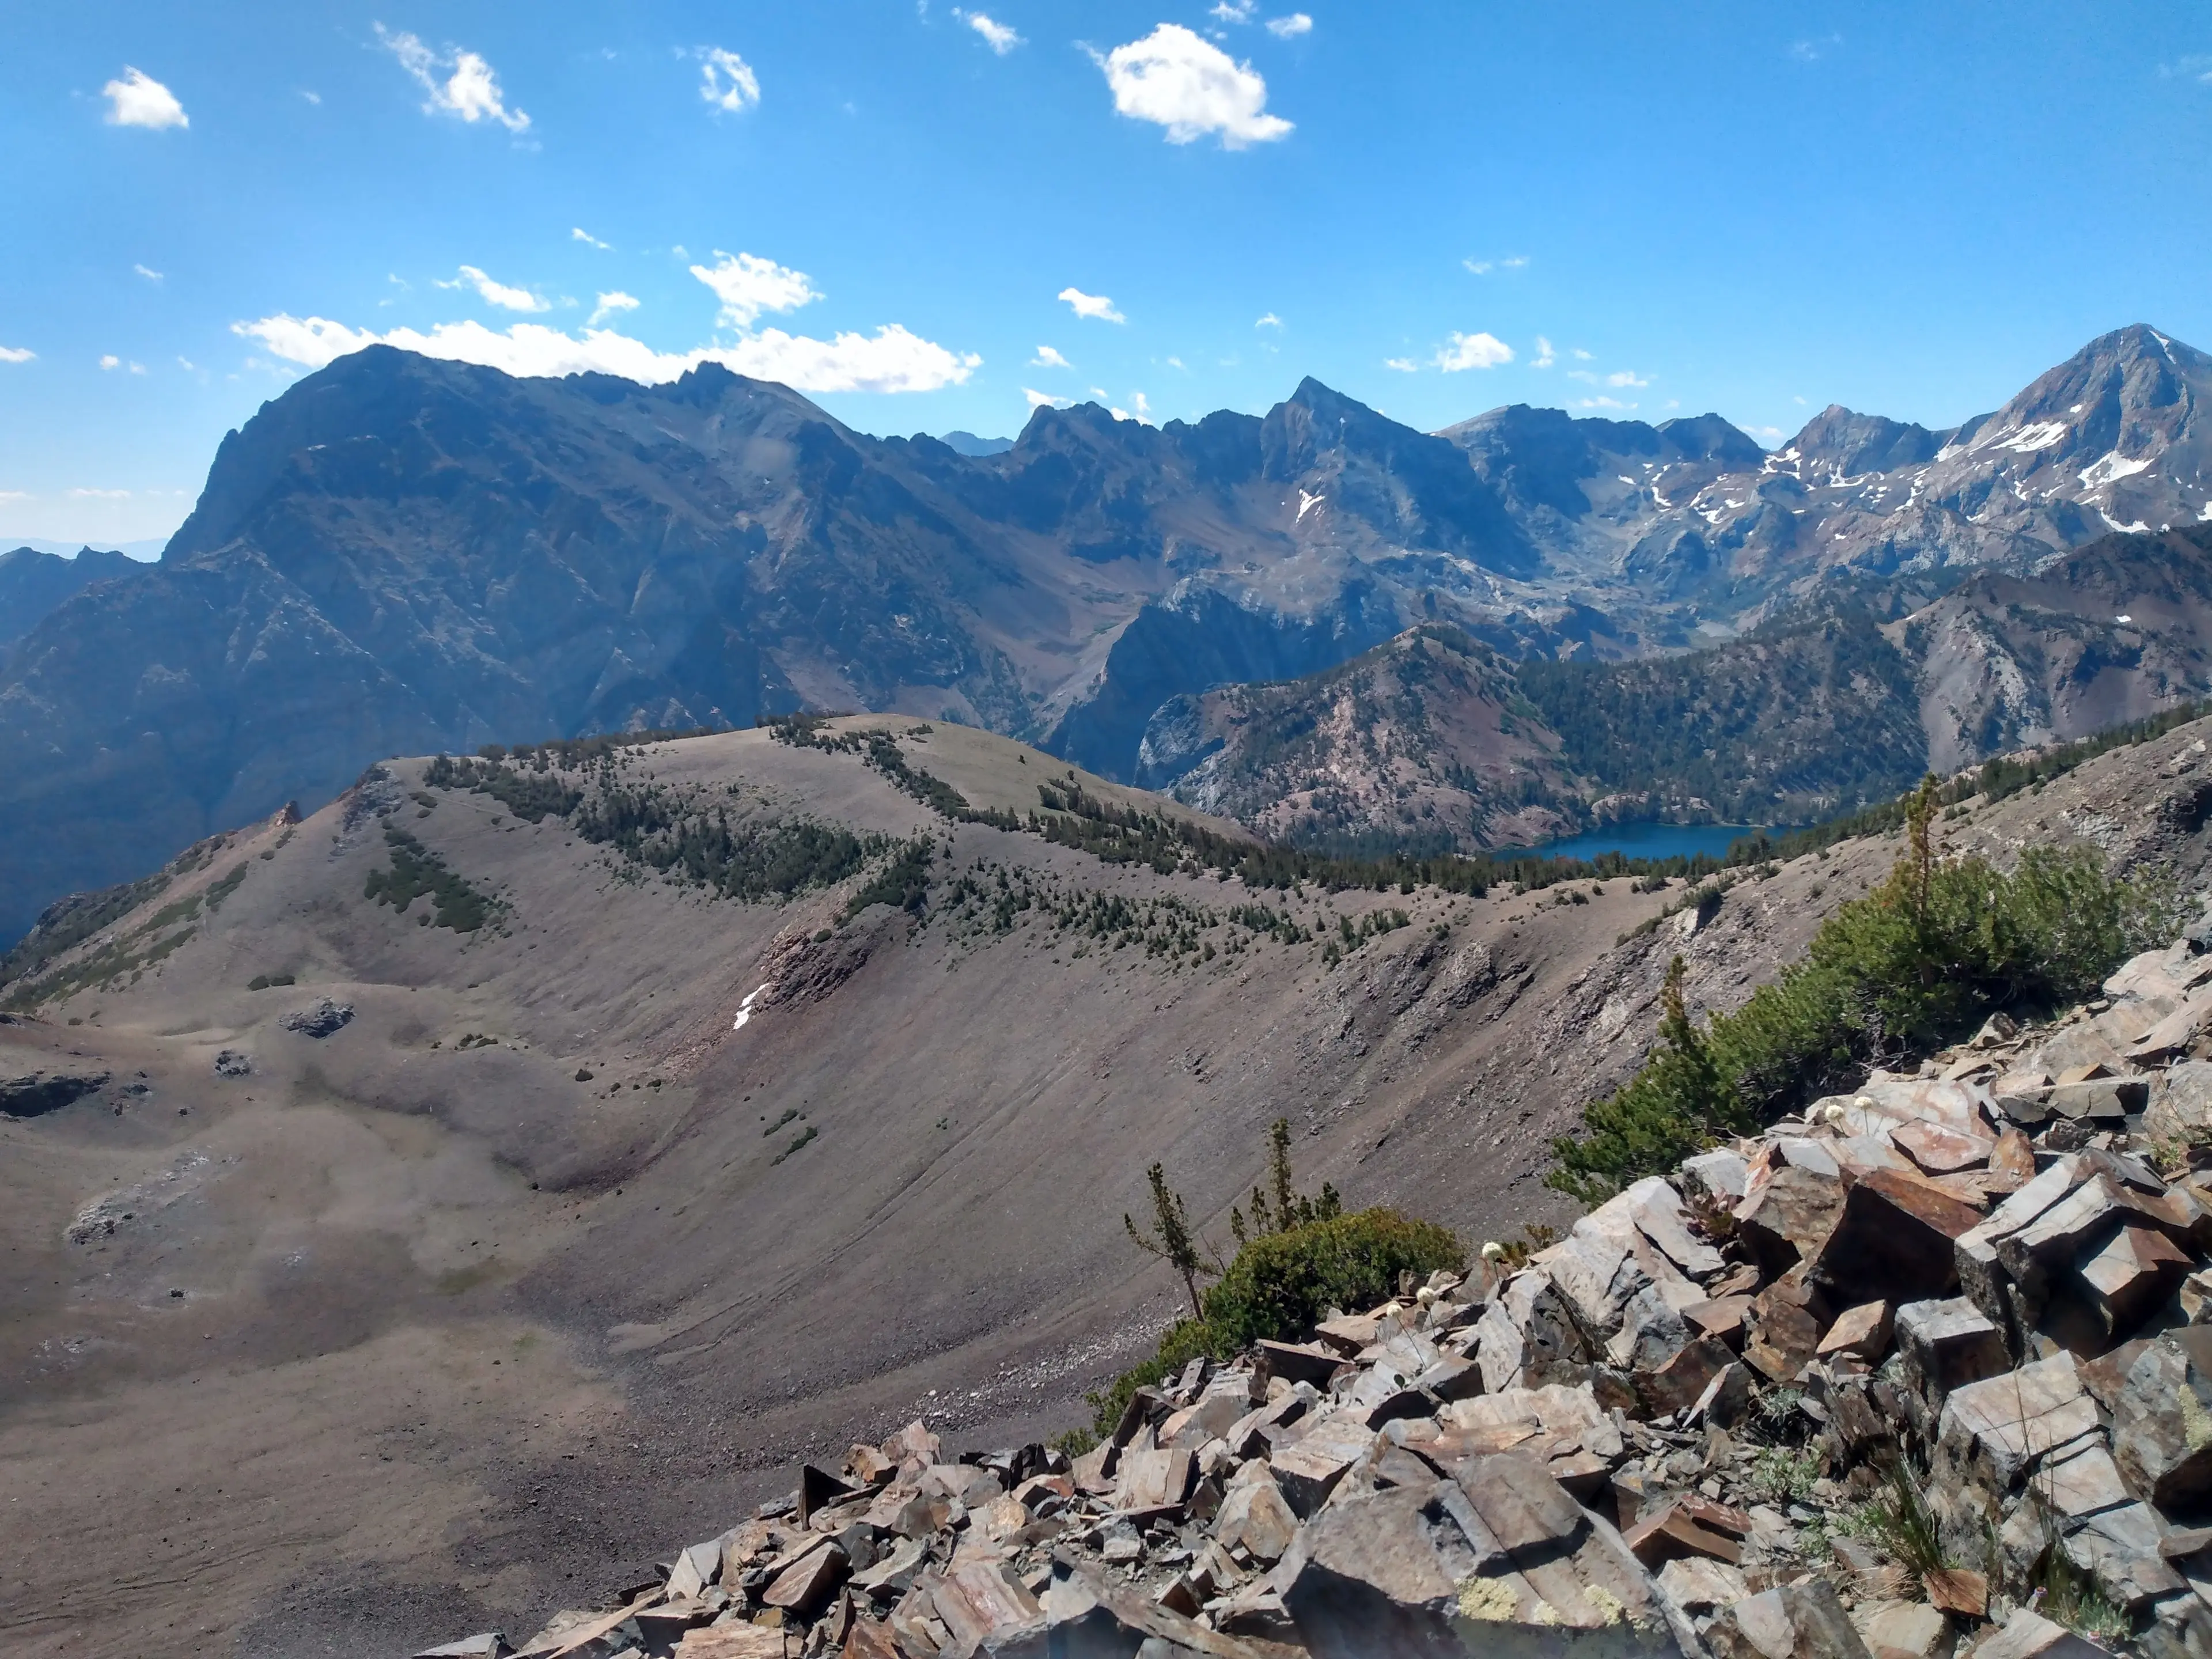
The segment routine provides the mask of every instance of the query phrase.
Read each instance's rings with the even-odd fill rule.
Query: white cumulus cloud
[[[1224,23],[1241,24],[1250,22],[1256,6],[1256,0],[1218,0],[1208,14]]]
[[[587,325],[595,325],[611,315],[637,309],[641,301],[626,293],[618,290],[598,294],[595,307],[587,321]]]
[[[690,273],[714,291],[721,303],[720,321],[738,329],[749,329],[763,312],[786,313],[823,298],[805,273],[781,266],[768,258],[744,252],[732,255],[715,249],[714,266],[691,264]]]
[[[1034,410],[1040,407],[1065,408],[1072,406],[1073,399],[1060,397],[1030,388],[1024,388],[1024,393],[1030,409]]]
[[[471,125],[482,120],[492,121],[519,135],[532,125],[526,112],[507,108],[493,69],[481,55],[469,50],[450,49],[448,54],[437,54],[412,33],[388,31],[379,22],[374,26],[380,40],[422,88],[429,100],[424,106],[425,113],[446,112]]]
[[[36,356],[35,351],[24,348],[0,347],[0,362],[19,364],[33,361]]]
[[[1119,114],[1164,125],[1169,143],[1188,143],[1208,134],[1218,135],[1224,148],[1234,149],[1285,137],[1293,129],[1292,122],[1266,112],[1267,88],[1263,77],[1247,63],[1242,64],[1191,30],[1176,24],[1161,23],[1148,36],[1093,58],[1107,77]]]
[[[571,235],[572,240],[584,243],[603,251],[608,251],[611,245],[593,236],[580,227],[572,228]]]
[[[1119,324],[1127,320],[1108,296],[1089,295],[1072,286],[1061,290],[1056,297],[1070,306],[1078,318],[1099,319]]]
[[[105,83],[101,93],[109,101],[109,109],[104,118],[108,125],[159,130],[189,127],[189,119],[179,101],[167,86],[133,67],[126,66],[122,77]]]
[[[1395,371],[1410,374],[1418,372],[1418,364],[1409,358],[1397,357],[1384,360],[1384,368]]]
[[[1539,335],[1536,339],[1538,355],[1533,361],[1531,366],[1537,368],[1548,368],[1557,361],[1553,346],[1547,337]]]
[[[1036,349],[1036,355],[1030,362],[1030,366],[1064,368],[1072,368],[1072,364],[1057,350],[1048,345],[1039,345]]]
[[[1650,383],[1649,378],[1639,378],[1631,370],[1622,370],[1607,374],[1605,378],[1605,382],[1608,386],[1638,388],[1648,386]]]
[[[759,103],[760,89],[757,74],[738,53],[719,47],[700,48],[702,64],[701,98],[724,112],[737,113]]]
[[[101,356],[99,361],[99,366],[104,371],[110,371],[121,367],[121,360],[114,355],[107,354]]]
[[[454,281],[436,283],[440,288],[471,287],[487,302],[505,309],[527,313],[551,310],[551,303],[525,289],[500,283],[478,268],[465,264],[459,268],[459,276]]]
[[[1314,27],[1312,17],[1302,12],[1295,12],[1286,15],[1272,19],[1267,22],[1266,27],[1269,33],[1279,39],[1289,39],[1310,33]]]
[[[1438,350],[1435,361],[1437,368],[1446,372],[1489,368],[1513,361],[1515,354],[1510,347],[1487,332],[1465,334],[1455,331],[1450,335],[1448,344]]]
[[[956,8],[953,15],[984,40],[996,55],[1005,56],[1024,41],[1012,27],[1000,22],[982,12],[964,11]]]
[[[697,348],[689,352],[661,352],[615,331],[586,328],[580,337],[542,324],[516,323],[500,331],[472,320],[437,325],[427,332],[404,327],[380,334],[319,317],[299,318],[281,314],[232,325],[234,334],[257,342],[272,356],[313,369],[370,345],[383,343],[434,357],[480,364],[526,378],[600,372],[652,385],[670,381],[704,362],[715,362],[737,373],[816,393],[923,392],[965,382],[982,360],[975,353],[957,353],[894,324],[879,326],[872,336],[845,331],[827,341],[770,330],[744,336],[731,345]]]

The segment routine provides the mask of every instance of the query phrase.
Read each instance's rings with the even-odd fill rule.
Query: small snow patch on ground
[[[764,982],[744,998],[735,1016],[732,1030],[742,1030],[749,1022],[753,1013],[753,1004],[770,986]]]

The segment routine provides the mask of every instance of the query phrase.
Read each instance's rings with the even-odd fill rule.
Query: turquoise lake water
[[[1750,825],[1682,825],[1653,823],[1620,824],[1549,843],[1532,850],[1536,856],[1589,860],[1611,851],[1629,858],[1663,859],[1679,856],[1687,858],[1703,853],[1717,859],[1723,857],[1734,842],[1753,832]]]

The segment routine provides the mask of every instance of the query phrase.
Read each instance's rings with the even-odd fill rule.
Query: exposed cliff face
[[[25,547],[0,555],[0,647],[16,641],[72,595],[97,582],[125,579],[143,573],[147,566],[118,552],[86,548],[70,558]]]

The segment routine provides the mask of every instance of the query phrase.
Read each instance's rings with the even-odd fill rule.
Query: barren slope
[[[62,1109],[0,1125],[0,1225],[10,1257],[1,1338],[1,1652],[404,1653],[413,1640],[532,1617],[616,1586],[633,1540],[685,1535],[762,1493],[794,1455],[925,1413],[955,1441],[1054,1430],[1175,1310],[1164,1275],[1121,1237],[1158,1157],[1217,1237],[1275,1115],[1297,1125],[1302,1177],[1333,1181],[1352,1203],[1399,1202],[1481,1238],[1559,1210],[1539,1187],[1545,1142],[1640,1056],[1667,956],[1684,950],[1701,1003],[1730,1005],[1888,864],[1891,847],[1854,843],[1736,886],[1699,927],[1693,909],[1615,945],[1678,895],[1525,896],[1244,891],[1236,882],[1101,861],[1025,831],[939,817],[854,753],[788,746],[757,730],[624,752],[616,782],[714,798],[750,823],[801,818],[939,846],[925,910],[839,914],[870,870],[779,904],[711,898],[480,792],[424,787],[411,761],[295,827],[275,821],[235,836],[78,953],[186,937],[131,984],[76,989],[0,1030],[0,1074],[106,1070],[109,1082]],[[2208,804],[2200,725],[1951,825],[1999,846],[2071,834],[2200,868]],[[944,729],[901,739],[901,753],[984,806],[1015,807],[1065,764],[983,733]],[[394,855],[388,824],[504,907],[466,936],[363,896]],[[1255,903],[1312,933],[1392,909],[1408,921],[1328,963],[1320,946],[1226,921]],[[328,995],[356,1014],[320,1039],[279,1024]],[[222,1050],[252,1054],[250,1074],[217,1076]]]

